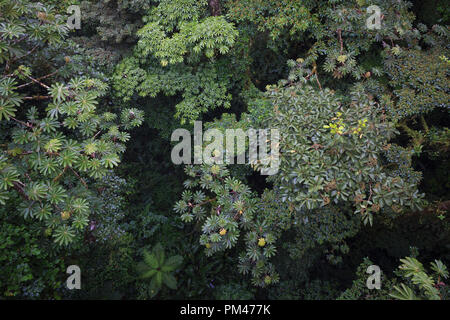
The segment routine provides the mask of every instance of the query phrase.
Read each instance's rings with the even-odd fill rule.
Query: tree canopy
[[[11,299],[211,299],[448,299],[447,270],[450,261],[449,182],[449,12],[445,1],[367,0],[98,0],[66,1],[0,0],[0,235],[0,296]],[[177,128],[192,133],[197,122],[226,138],[224,156],[245,158],[245,163],[212,162],[176,164],[170,158],[176,142],[170,138]],[[264,136],[258,148],[272,151],[265,159],[253,159],[251,141],[231,150],[226,142],[228,129],[250,132],[254,129],[276,130],[280,136]],[[70,290],[66,285],[66,268],[77,264],[83,275],[83,290]],[[372,291],[366,286],[367,268],[374,265],[381,267],[383,290]],[[81,27],[73,30],[68,23],[70,5],[80,8]],[[279,161],[275,174],[266,174],[265,164]],[[196,147],[205,148],[208,144],[205,139]],[[215,159],[223,156],[211,149]]]

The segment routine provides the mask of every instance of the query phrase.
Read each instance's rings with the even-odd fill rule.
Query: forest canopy
[[[450,296],[447,267],[450,262],[450,161],[449,101],[450,93],[449,7],[446,1],[361,0],[0,0],[0,295],[2,299],[187,299],[357,300],[414,299],[447,300]],[[72,290],[66,284],[68,267],[76,265],[82,273],[82,290]],[[373,290],[367,283],[368,270],[381,270],[381,289]],[[173,154],[190,161],[175,162]],[[189,140],[186,149],[176,146]]]

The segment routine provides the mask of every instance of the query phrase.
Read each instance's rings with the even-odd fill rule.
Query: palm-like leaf
[[[183,260],[182,256],[176,255],[165,259],[165,254],[163,246],[159,243],[153,247],[153,249],[151,253],[144,251],[143,255],[145,260],[137,265],[137,270],[141,275],[142,278],[151,279],[148,293],[151,298],[157,295],[163,285],[164,285],[171,289],[176,289],[177,285],[176,279],[172,273],[174,271],[182,264]]]
[[[448,271],[446,266],[439,260],[435,260],[435,261],[431,263],[431,269],[435,272],[440,276],[446,279],[448,278]]]
[[[394,286],[394,289],[397,292],[395,292],[388,294],[392,297],[396,299],[403,300],[418,300],[418,299],[415,295],[412,289],[402,283],[400,286],[402,287]]]
[[[155,269],[159,267],[159,263],[154,254],[151,254],[145,251],[144,252],[144,260],[145,262],[150,268]]]
[[[177,268],[182,264],[183,260],[182,256],[176,255],[177,256],[173,256],[167,259],[162,267],[162,270],[165,272],[169,272],[173,271]]]

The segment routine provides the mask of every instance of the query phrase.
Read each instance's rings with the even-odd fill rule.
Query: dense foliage
[[[449,299],[447,267],[450,261],[449,126],[449,12],[444,1],[364,0],[130,0],[66,1],[0,0],[0,264],[0,293],[2,298],[81,299]],[[192,132],[195,121],[203,121],[203,129],[227,130],[278,129],[279,141],[270,135],[263,141],[280,155],[256,160],[247,153],[254,147],[248,142],[236,150],[225,149],[224,156],[244,157],[246,164],[212,163],[177,165],[171,161],[171,134],[178,127]],[[82,273],[82,290],[68,290],[66,268],[78,264]],[[380,291],[366,287],[368,266],[379,265],[382,271]],[[67,23],[69,5],[80,5],[82,28],[71,30]],[[380,28],[368,27],[371,4],[380,7]],[[280,161],[275,175],[265,175],[265,165]]]

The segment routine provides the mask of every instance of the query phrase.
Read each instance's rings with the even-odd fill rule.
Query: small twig
[[[102,130],[99,130],[93,137],[92,139],[94,139],[100,134]]]
[[[25,186],[22,182],[18,181],[14,181],[13,184],[14,188],[18,191],[21,196],[27,200],[29,200],[29,198],[26,194],[24,190],[24,186]]]
[[[33,126],[33,125],[27,122],[27,123],[24,122],[15,118],[10,116],[9,118],[10,118],[15,121],[29,128],[32,128]]]
[[[26,174],[25,172],[25,175],[31,183],[32,181],[33,183],[33,181],[27,172]]]
[[[84,180],[72,167],[69,167],[72,171],[80,180],[84,186],[88,189],[87,183]]]
[[[309,79],[313,74],[315,74],[315,72],[317,67],[314,63],[313,68],[310,74],[305,77],[306,80],[310,80]]]
[[[30,50],[27,53],[20,57],[14,57],[7,61],[5,69],[6,72],[8,72],[10,67],[16,60],[21,59],[29,55],[35,51],[39,45],[39,43],[38,43]]]
[[[318,74],[316,69],[315,76],[316,74],[316,80],[318,84],[320,90],[322,90],[322,87],[320,82],[319,79]]]
[[[313,75],[317,76],[316,77],[316,81],[318,84],[320,90],[322,90],[322,87],[320,82],[319,79],[318,75],[316,62],[314,60],[313,64],[313,68],[310,74],[305,77],[306,80],[310,80],[308,79]]]
[[[342,35],[342,31],[343,30],[339,29],[337,31],[339,37],[340,45],[340,51],[342,55],[343,52],[343,42]]]
[[[45,79],[54,75],[59,72],[60,69],[57,70],[51,73],[36,79],[38,81],[43,80],[41,79]],[[33,81],[26,83],[18,86],[17,89],[27,86],[33,83]]]
[[[17,59],[21,59],[29,55],[35,51],[39,45],[39,43],[37,44],[30,50],[24,55],[18,58],[14,59],[15,58],[11,59],[11,61],[15,61]]]
[[[57,182],[67,170],[68,166],[66,166],[63,170],[58,176],[53,179],[53,182]]]
[[[50,87],[39,81],[40,80],[35,79],[32,77],[28,75],[25,75],[21,70],[20,72],[34,82],[38,84],[47,89],[50,89]]]
[[[24,100],[42,100],[49,99],[52,97],[47,95],[48,96],[30,96],[22,98]]]
[[[190,204],[189,206],[193,208],[197,206],[199,206],[212,202],[216,200],[216,197],[215,196],[214,198],[207,200],[201,203],[195,204]]]
[[[28,35],[24,35],[23,37],[16,40],[12,43],[14,45],[22,41],[26,38],[28,37]]]

